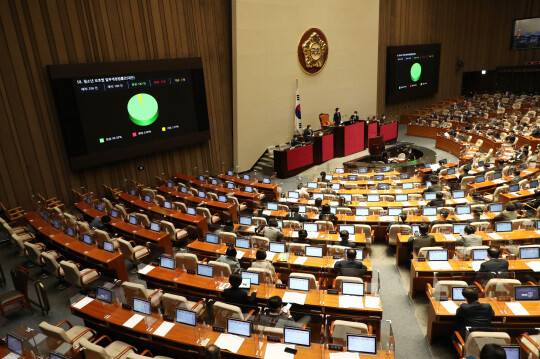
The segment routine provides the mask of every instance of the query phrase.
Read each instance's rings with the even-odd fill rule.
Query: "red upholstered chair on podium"
[[[324,113],[321,113],[319,116],[321,127],[323,129],[327,128],[333,125],[329,118],[329,115]]]
[[[383,136],[378,136],[369,139],[369,151],[370,155],[379,155],[383,153],[385,149],[385,145],[384,143]]]

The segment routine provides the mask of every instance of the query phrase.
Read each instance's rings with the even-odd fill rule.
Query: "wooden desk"
[[[297,147],[281,150],[274,150],[274,170],[278,178],[288,178],[297,174],[313,166],[314,162],[314,146],[311,142]]]
[[[228,181],[242,185],[249,185],[256,188],[261,192],[263,192],[271,198],[278,198],[278,185],[270,183],[271,184],[260,183],[262,182],[254,181],[244,180],[238,177],[226,175],[227,174],[222,174],[218,176],[218,177],[226,181]]]
[[[187,273],[177,268],[172,270],[159,267],[155,267],[146,274],[139,273],[139,278],[147,282],[149,288],[164,288],[166,291],[178,293],[188,293],[214,299],[221,299],[222,289],[228,282],[228,278],[209,278]],[[380,328],[382,317],[382,308],[380,304],[378,309],[370,308],[341,308],[339,305],[339,295],[328,294],[326,290],[312,290],[307,293],[304,305],[293,304],[292,311],[299,312],[304,312],[310,314],[317,314],[343,316],[349,316],[357,318],[363,318],[366,323],[374,325],[375,333],[380,333]],[[262,304],[266,304],[268,299],[273,296],[277,295],[281,297],[289,290],[285,289],[279,289],[272,285],[260,284],[262,285],[251,287],[250,294],[253,290],[257,291],[256,298]]]
[[[132,328],[128,328],[123,325],[135,312],[124,309],[116,304],[106,304],[94,300],[80,309],[70,306],[72,313],[84,320],[85,325],[96,330],[134,345],[140,352],[145,349],[151,350],[154,355],[158,354],[181,358],[191,357],[202,358],[203,340],[210,339],[206,345],[214,344],[221,333],[214,332],[211,327],[200,323],[196,327],[192,327],[175,323],[171,329],[163,336],[157,335],[156,331],[164,322],[161,316],[152,314],[151,324],[148,328],[144,319]],[[264,358],[267,342],[265,336],[254,335],[250,338],[246,338],[236,354],[223,350],[220,355],[225,358]],[[330,351],[324,346],[318,343],[312,343],[310,347],[304,347],[296,346],[298,357],[309,359],[329,358]],[[359,355],[360,359],[378,358],[383,359],[394,359],[394,353],[388,354],[379,350],[377,355]],[[256,348],[261,348],[262,355],[257,355]]]
[[[149,203],[142,200],[138,197],[131,196],[131,194],[123,193],[117,198],[119,198],[129,205],[137,208],[138,209],[142,209],[154,214],[160,218],[160,216],[164,216],[175,223],[179,223],[184,226],[193,226],[197,228],[198,234],[204,236],[208,231],[208,224],[207,220],[204,216],[196,215],[189,215],[178,210],[166,209],[154,203]]]
[[[506,302],[484,298],[480,298],[479,302],[490,304],[495,313],[495,317],[492,322],[492,327],[503,329],[512,336],[523,334],[523,329],[533,329],[537,328],[540,321],[540,301],[522,301],[520,302],[530,314],[529,316],[523,316],[515,315],[506,304]],[[431,344],[435,338],[442,337],[448,338],[452,335],[453,331],[457,330],[460,324],[458,322],[455,314],[450,313],[434,298],[430,296],[429,301],[428,317],[427,338]]]
[[[171,189],[165,186],[160,186],[156,189],[170,196],[176,198],[189,202],[193,203],[198,206],[199,205],[204,205],[213,212],[224,213],[228,213],[233,221],[238,221],[238,217],[236,205],[229,203],[224,203],[204,198],[197,197],[191,194],[187,194],[176,190]]]
[[[478,191],[482,193],[494,190],[497,187],[508,183],[513,180],[514,176],[505,176],[499,180],[491,181],[487,181],[480,183],[469,183],[467,186],[467,193],[471,193],[475,191]],[[536,168],[528,168],[525,170],[521,171],[520,176],[524,178],[528,178],[532,176],[540,170]]]
[[[264,198],[264,194],[254,193],[250,193],[243,191],[230,189],[220,186],[201,181],[196,178],[182,174],[177,174],[173,177],[179,180],[184,183],[193,186],[220,194],[229,195],[231,194],[238,198],[240,202],[244,201],[248,201],[249,207],[257,207],[260,203],[260,201]]]
[[[410,293],[412,297],[420,293],[425,292],[426,284],[429,283],[433,284],[434,273],[437,273],[440,280],[443,277],[452,277],[452,280],[463,280],[471,284],[475,279],[477,274],[472,267],[472,261],[452,260],[448,261],[452,269],[435,270],[431,269],[427,262],[419,262],[416,260],[412,260],[410,272],[411,276],[410,287]],[[509,260],[509,272],[518,272],[522,273],[527,272],[534,272],[526,263],[532,261],[539,261],[537,260],[524,260],[516,259],[514,260]]]
[[[499,201],[505,203],[512,201],[524,202],[534,198],[535,194],[534,193],[534,189],[524,189],[526,190],[521,190],[516,192],[508,193],[503,193],[499,195]]]
[[[173,255],[172,244],[170,236],[167,232],[156,232],[141,226],[136,226],[124,221],[124,220],[111,217],[111,222],[108,224],[127,238],[132,239],[138,244],[145,245],[149,242],[152,242],[163,247],[166,253],[170,255]],[[96,217],[101,217],[107,214],[106,212],[101,212],[92,206],[88,205],[85,201],[74,204],[88,218],[92,220]]]
[[[72,346],[62,341],[46,335],[43,340],[34,345],[40,338],[42,334],[41,332],[27,326],[21,325],[10,332],[28,341],[23,344],[23,356],[20,358],[30,359],[34,359],[37,357],[48,358],[50,352],[58,350],[62,346],[63,351],[67,344],[69,350],[62,354],[70,358],[78,359],[82,357],[81,352],[75,352]],[[0,346],[0,357],[3,358],[12,352],[5,346]],[[29,351],[31,345],[33,352]],[[4,334],[2,334],[2,339],[4,339]],[[40,336],[37,339],[36,336]]]
[[[123,255],[117,252],[111,253],[101,249],[94,245],[88,245],[56,229],[42,218],[37,212],[32,211],[25,214],[25,218],[28,222],[41,236],[45,241],[53,247],[64,255],[67,259],[71,259],[78,263],[80,263],[84,266],[96,269],[102,273],[124,281],[129,281]]]
[[[455,156],[459,158],[466,147],[464,143],[459,142],[453,139],[447,138],[441,135],[436,135],[436,141],[435,148],[448,152]]]
[[[291,252],[286,261],[277,261],[279,254],[267,251],[267,260],[273,263],[277,273],[284,273],[288,275],[292,272],[300,272],[313,273],[316,277],[335,278],[340,272],[334,268],[336,262],[343,259],[335,259],[331,256],[325,256],[321,258],[310,257],[302,264],[294,263],[300,257]],[[199,255],[199,257],[208,257],[210,260],[225,254],[228,247],[226,244],[215,244],[199,241],[194,241],[188,245],[189,251]],[[237,251],[241,251],[246,253],[239,259],[244,268],[248,268],[256,259],[257,248],[247,249],[237,248]],[[365,258],[362,262],[367,268],[366,276],[371,278],[372,267],[371,260]]]
[[[432,126],[419,125],[413,124],[408,124],[407,127],[407,135],[412,136],[423,137],[435,139],[439,133],[444,132],[446,132],[446,129]]]

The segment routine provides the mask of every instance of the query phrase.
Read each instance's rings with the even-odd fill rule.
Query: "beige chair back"
[[[341,320],[336,320],[331,324],[332,340],[333,344],[340,345],[347,345],[347,335],[365,335],[369,333],[369,329],[367,324],[358,322],[347,321]]]
[[[476,358],[480,357],[480,352],[484,345],[490,343],[502,345],[506,345],[511,343],[511,339],[508,333],[502,332],[484,332],[476,331],[471,333],[470,333],[466,340],[464,353],[463,357],[467,357],[472,356]]]
[[[41,258],[42,258],[45,266],[45,270],[49,273],[57,277],[58,278],[62,278],[63,276],[63,271],[60,270],[61,268],[59,264],[53,254],[45,252],[41,254]]]
[[[175,254],[175,258],[176,268],[178,268],[188,270],[196,272],[197,270],[197,264],[199,263],[198,259],[196,255],[192,253],[177,253]]]
[[[237,236],[235,233],[229,232],[222,232],[218,233],[219,242],[221,243],[234,246]]]
[[[64,342],[69,343],[71,342],[71,340],[64,329],[60,327],[55,326],[44,321],[39,324],[39,326],[40,330],[46,335],[48,336]]]
[[[63,270],[65,274],[64,278],[66,282],[70,284],[80,288],[84,286],[81,280],[80,272],[78,268],[74,263],[65,261],[60,261],[60,265]]]
[[[216,301],[213,306],[214,324],[217,326],[226,327],[228,318],[243,320],[244,318],[240,307],[218,301]]]
[[[212,265],[214,268],[214,276],[218,277],[227,278],[232,274],[231,266],[227,263],[215,261],[210,261],[209,260],[208,265]]]

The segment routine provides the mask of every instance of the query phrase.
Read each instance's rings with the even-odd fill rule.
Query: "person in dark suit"
[[[312,137],[313,135],[313,131],[311,127],[311,125],[307,125],[307,127],[303,132],[303,136],[306,137]]]
[[[490,259],[482,263],[481,263],[480,267],[479,272],[496,272],[498,273],[503,272],[507,272],[509,267],[509,262],[505,259],[499,258],[500,254],[500,250],[496,247],[492,247],[488,249],[488,256]]]
[[[352,116],[351,114],[350,120],[353,121],[359,121],[359,118],[357,110],[356,112],[355,110]]]
[[[346,260],[342,260],[335,263],[334,267],[340,271],[340,275],[349,275],[353,274],[353,276],[359,276],[363,274],[368,268],[360,261],[356,261],[356,257],[357,255],[356,250],[352,249],[348,249],[346,252]]]
[[[531,132],[531,136],[536,138],[540,138],[540,128],[538,126]]]
[[[101,217],[97,217],[88,225],[93,229],[97,229],[107,231],[108,223],[112,222],[111,221],[111,217],[109,215],[105,215],[100,218]]]
[[[520,176],[521,173],[519,169],[516,169],[514,172],[514,178],[509,183],[509,185],[519,184],[520,181],[524,179],[524,178]]]
[[[438,177],[434,176],[431,176],[430,180],[431,186],[423,191],[423,193],[428,193],[439,192],[443,191],[443,186],[439,184],[438,183]]]
[[[430,200],[427,204],[427,206],[440,207],[445,205],[446,203],[444,199],[443,198],[443,193],[441,192],[437,192],[436,194],[436,198],[432,200]]]
[[[402,212],[399,217],[401,221],[396,221],[390,222],[387,228],[387,233],[389,233],[391,226],[398,224],[401,225],[410,225],[411,223],[406,221],[408,217],[407,213],[403,212]]]
[[[302,229],[298,231],[298,237],[295,241],[294,239],[293,242],[298,243],[305,243],[309,242],[307,240],[308,232],[304,229]]]
[[[441,216],[442,220],[436,220],[430,223],[433,225],[436,224],[453,224],[454,221],[450,219],[448,219],[450,212],[447,208],[442,208],[440,211],[440,218]]]
[[[250,296],[248,295],[248,291],[244,289],[239,288],[242,282],[242,277],[238,274],[232,274],[229,278],[230,287],[224,290],[222,295],[225,301],[230,304],[237,305],[241,307],[243,312],[248,312],[254,304],[256,299],[256,291],[252,292]]]
[[[471,166],[469,165],[465,165],[463,169],[464,173],[459,175],[458,178],[458,183],[461,183],[462,179],[467,176],[469,176],[469,171],[471,170]]]
[[[322,207],[321,212],[319,215],[319,220],[332,221],[337,221],[338,219],[339,218],[335,215],[331,213],[331,208],[329,204],[324,204]]]
[[[468,287],[463,290],[462,294],[468,302],[460,305],[456,312],[456,317],[462,325],[459,331],[462,337],[465,339],[466,327],[491,327],[491,322],[495,314],[490,304],[478,302],[478,293],[475,288]]]
[[[356,244],[354,242],[350,242],[349,239],[349,233],[347,230],[343,230],[339,232],[340,238],[341,239],[338,245],[352,248],[356,248]]]
[[[320,172],[320,181],[323,182],[327,183],[329,182],[331,182],[326,179],[326,177],[327,173],[325,171],[321,171],[323,172]]]
[[[420,232],[418,236],[410,236],[408,240],[408,246],[412,246],[414,254],[417,255],[420,248],[434,246],[435,242],[435,236],[428,234],[429,229],[429,225],[426,223],[422,223],[419,227],[419,232]]]
[[[496,221],[510,221],[514,219],[517,219],[516,205],[512,202],[511,202],[506,205],[506,206],[505,210],[498,214],[493,220]]]
[[[299,212],[299,208],[296,206],[294,206],[290,208],[290,212],[286,217],[287,220],[292,220],[296,221],[303,222],[307,220],[307,218],[305,215],[301,215]]]
[[[341,115],[339,111],[339,108],[336,108],[335,111],[333,118],[333,121],[336,126],[340,125],[341,123]]]
[[[298,136],[299,135],[294,135],[292,140],[291,141],[291,147],[293,147],[299,145],[300,143]]]
[[[480,359],[505,359],[507,358],[506,353],[502,346],[498,344],[493,343],[489,343],[485,345],[481,348],[480,355]]]

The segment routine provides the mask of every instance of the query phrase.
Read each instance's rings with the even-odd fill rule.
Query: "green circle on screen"
[[[411,67],[410,72],[411,78],[414,82],[418,81],[421,75],[421,65],[418,63],[414,63]]]
[[[132,122],[140,126],[147,126],[153,123],[157,119],[158,115],[158,104],[155,98],[148,94],[144,93],[140,93],[135,95],[128,101],[127,108],[129,116]]]

